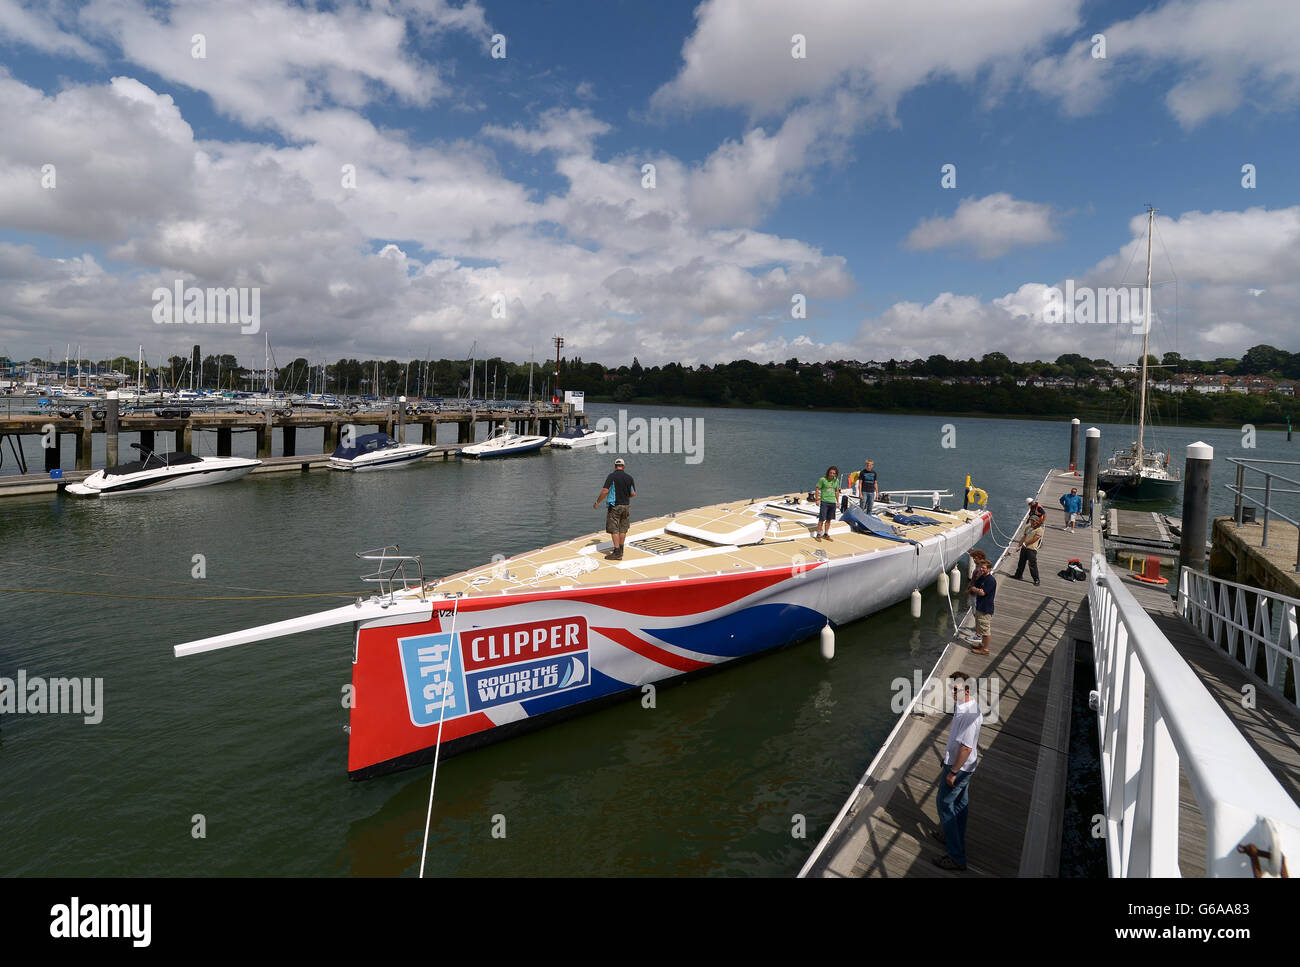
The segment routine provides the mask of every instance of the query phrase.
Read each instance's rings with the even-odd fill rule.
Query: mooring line
[[[0,560],[0,566],[10,566],[48,570],[81,575],[105,577],[117,580],[135,580],[131,576],[118,573],[89,571],[77,568],[70,568],[39,564],[26,561]],[[241,590],[287,594],[292,592],[278,591],[270,589],[213,584],[209,586],[233,590]],[[188,581],[172,579],[150,578],[148,583],[166,583],[192,585],[194,578]]]
[[[426,857],[435,787],[440,755],[443,724],[448,698],[444,695],[441,705],[436,742],[424,836],[422,848],[419,878],[423,878]],[[444,667],[444,691],[450,691],[450,665],[453,648],[456,621],[460,596],[454,598],[446,661]]]
[[[35,589],[0,587],[0,593],[23,593],[102,597],[139,600],[159,600],[196,602],[213,601],[240,601],[326,597],[356,598],[357,594],[350,592],[329,592],[286,594],[267,594],[236,596],[211,596],[201,597],[179,596],[143,595],[56,589]]]

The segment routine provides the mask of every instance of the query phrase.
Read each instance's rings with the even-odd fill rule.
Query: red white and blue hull
[[[358,780],[431,761],[440,744],[444,757],[641,693],[644,685],[678,680],[808,638],[826,626],[844,624],[900,602],[954,567],[991,527],[987,512],[931,513],[946,518],[942,528],[920,528],[889,541],[849,533],[847,524],[835,524],[835,543],[814,544],[809,506],[757,501],[719,514],[731,516],[716,526],[741,542],[669,552],[657,561],[643,550],[638,560],[595,560],[609,545],[593,534],[437,582],[432,588],[401,590],[319,613],[177,646],[174,653],[183,656],[341,624],[355,624],[348,773]],[[628,547],[662,541],[711,525],[676,515],[639,524]],[[758,542],[750,520],[780,528]],[[536,566],[534,583],[514,580],[543,559],[560,563]]]
[[[635,585],[447,599],[434,595],[427,620],[389,618],[360,625],[356,636],[348,770],[351,778],[362,779],[432,761],[441,721],[443,757],[641,693],[642,686],[700,673],[814,636],[827,623],[841,625],[907,599],[914,588],[931,585],[988,531],[990,515],[986,514],[939,540],[848,559],[812,560],[794,574],[790,567]]]

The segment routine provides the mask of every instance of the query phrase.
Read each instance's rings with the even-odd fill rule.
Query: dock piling
[[[1206,569],[1205,550],[1209,524],[1209,499],[1211,474],[1213,459],[1213,447],[1199,441],[1187,446],[1183,491],[1182,530],[1178,562],[1180,575],[1182,567],[1187,566],[1199,571]],[[1176,589],[1179,581],[1175,581],[1170,585]]]
[[[75,469],[80,470],[92,470],[93,413],[89,406],[82,409],[79,428],[75,431]]]
[[[269,408],[264,411],[264,420],[256,428],[257,457],[262,460],[271,457],[272,419],[272,412]]]
[[[1068,468],[1072,472],[1077,470],[1077,463],[1080,421],[1076,418],[1071,421],[1071,427]]]
[[[107,394],[105,421],[105,434],[106,438],[105,457],[106,466],[111,467],[116,466],[120,463],[119,456],[119,436],[120,406],[119,395],[117,391],[112,391]]]
[[[53,439],[53,446],[44,448],[44,469],[47,473],[60,468],[61,440],[62,434],[55,432]]]
[[[1100,430],[1095,427],[1090,427],[1086,430],[1085,437],[1084,509],[1089,518],[1093,518],[1093,504],[1096,497],[1098,482],[1098,466],[1100,435]],[[1099,526],[1099,522],[1094,522],[1094,526]]]

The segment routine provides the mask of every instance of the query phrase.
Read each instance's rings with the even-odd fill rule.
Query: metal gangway
[[[1300,858],[1300,809],[1162,631],[1101,554],[1094,554],[1088,581],[1097,690],[1093,697],[1098,715],[1108,868],[1112,877],[1179,877],[1180,769],[1186,779],[1205,824],[1206,876],[1216,877],[1287,876],[1286,858]],[[1266,647],[1269,686],[1283,688],[1287,664],[1300,673],[1300,639],[1297,635],[1295,599],[1214,579],[1185,567],[1179,579],[1179,613],[1218,644],[1221,630],[1232,655],[1239,640],[1252,670],[1257,647]],[[1257,603],[1248,606],[1247,594],[1254,595]]]

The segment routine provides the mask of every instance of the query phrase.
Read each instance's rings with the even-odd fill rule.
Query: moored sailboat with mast
[[[1176,472],[1170,470],[1168,452],[1145,448],[1145,435],[1148,412],[1148,356],[1151,326],[1152,242],[1156,209],[1148,207],[1147,269],[1139,395],[1137,437],[1130,448],[1116,451],[1098,475],[1099,486],[1108,496],[1141,500],[1170,499],[1176,496],[1180,481]]]

